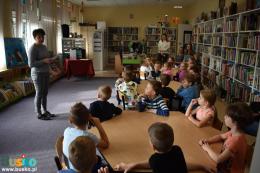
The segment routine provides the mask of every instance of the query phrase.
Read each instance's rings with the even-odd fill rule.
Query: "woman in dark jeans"
[[[46,46],[44,45],[43,45],[45,33],[43,29],[37,29],[33,31],[33,36],[35,40],[35,42],[31,47],[29,51],[29,65],[31,69],[31,76],[34,84],[35,90],[36,92],[34,101],[35,111],[37,115],[38,119],[45,120],[50,120],[52,116],[53,118],[55,115],[50,113],[47,109],[47,96],[48,92],[49,76],[49,64],[53,61],[49,56],[49,54]]]

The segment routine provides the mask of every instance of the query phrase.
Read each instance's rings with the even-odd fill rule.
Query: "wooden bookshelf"
[[[202,70],[201,75],[203,84],[210,88],[216,89],[228,102],[239,101],[243,101],[247,102],[254,101],[260,101],[260,8],[249,11],[247,11],[233,15],[225,16],[221,18],[198,23],[193,26],[193,47],[196,52],[202,53]]]
[[[176,55],[177,43],[176,39],[177,37],[177,31],[176,27],[147,27],[145,30],[146,41],[147,51],[146,53],[149,54],[154,55],[158,53],[158,43],[160,40],[162,34],[167,34],[168,38],[168,41],[172,42],[171,43],[170,50],[170,54],[174,56]]]
[[[115,60],[115,55],[119,53],[121,51],[124,53],[129,53],[129,49],[128,46],[130,42],[134,41],[138,41],[138,28],[136,27],[108,27],[107,30],[107,34],[108,60],[108,64],[114,64]]]

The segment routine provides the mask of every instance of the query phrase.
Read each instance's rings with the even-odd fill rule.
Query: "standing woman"
[[[162,64],[166,62],[169,56],[170,42],[168,41],[167,36],[166,34],[162,34],[161,39],[158,44],[158,62],[159,60]]]
[[[49,65],[52,61],[52,60],[49,56],[49,54],[46,46],[44,45],[43,45],[45,33],[43,29],[37,29],[32,32],[35,42],[31,47],[29,51],[29,66],[31,69],[31,75],[34,85],[36,93],[34,101],[35,111],[37,114],[38,119],[45,120],[50,120],[52,116],[53,118],[55,115],[47,111],[47,96],[48,92],[49,76]]]

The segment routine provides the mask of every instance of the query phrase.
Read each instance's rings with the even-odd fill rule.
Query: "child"
[[[141,80],[150,79],[152,78],[152,74],[151,74],[153,70],[153,66],[152,62],[150,58],[145,58],[143,61],[143,63],[141,67],[140,68],[140,78]]]
[[[139,95],[138,109],[140,112],[144,111],[147,106],[149,112],[156,113],[157,115],[168,116],[169,114],[169,110],[162,97],[159,93],[158,93],[161,86],[160,82],[153,80],[149,81],[145,89],[144,94],[145,95]]]
[[[225,121],[226,126],[230,128],[230,131],[226,132],[226,133],[214,136],[208,139],[203,139],[199,141],[200,146],[209,154],[209,157],[217,163],[217,172],[240,173],[244,172],[247,147],[246,137],[241,129],[247,125],[248,119],[252,114],[249,107],[244,103],[235,103],[227,106],[226,110],[226,114],[224,118],[224,123]],[[222,149],[220,154],[214,151],[210,146],[210,144],[218,143],[219,142],[224,142]]]
[[[182,81],[182,86],[178,89],[177,94],[178,95],[182,97],[183,99],[182,98],[181,110],[179,111],[184,112],[187,110],[187,109],[192,99],[197,98],[198,98],[198,90],[197,86],[193,85],[194,80],[194,76],[191,74],[187,74]]]
[[[179,52],[179,53],[176,57],[176,64],[181,64],[183,62],[184,56],[184,52],[183,47],[180,47]]]
[[[175,64],[174,58],[170,57],[169,57],[167,61],[171,66],[173,68]]]
[[[87,136],[93,140],[97,148],[108,148],[109,144],[109,141],[105,131],[102,126],[98,118],[92,117],[89,114],[89,112],[85,105],[81,103],[75,103],[77,104],[73,105],[70,111],[69,122],[74,126],[72,127],[67,127],[64,132],[63,148],[63,152],[67,159],[68,157],[69,159],[69,146],[73,140],[80,136]],[[100,139],[98,138],[93,134],[89,132],[88,133],[87,126],[91,124],[90,123],[94,125],[97,129],[101,138]],[[74,169],[73,165],[69,161],[69,168],[70,168]]]
[[[177,145],[173,145],[174,141],[174,136],[173,129],[168,124],[160,122],[156,122],[149,127],[148,132],[150,140],[151,147],[152,147],[155,153],[150,157],[148,161],[127,164],[123,163],[116,165],[116,170],[119,171],[129,172],[134,169],[152,169],[152,173],[166,173],[170,172],[183,173],[187,173],[189,169],[189,171],[201,170],[208,171],[209,169],[203,166],[195,164],[186,164],[186,162],[181,148]]]
[[[89,110],[92,116],[99,118],[101,122],[111,119],[114,115],[118,115],[122,113],[122,110],[118,107],[117,107],[113,104],[108,102],[111,96],[112,90],[110,86],[102,86],[98,88],[98,100],[90,104],[90,106]]]
[[[161,74],[160,78],[162,86],[159,90],[159,94],[164,98],[168,99],[167,105],[170,110],[171,110],[171,104],[176,94],[175,93],[170,87],[167,87],[169,84],[171,80],[170,76],[165,74]]]
[[[160,61],[156,61],[156,63],[154,65],[154,71],[152,71],[152,77],[157,80],[160,76],[161,74],[161,70],[160,72],[161,68],[161,64]]]
[[[60,173],[90,173],[97,172],[97,170],[94,166],[95,166],[97,161],[99,158],[96,154],[95,144],[92,139],[86,136],[80,136],[73,140],[69,146],[69,159],[72,164],[76,170],[72,169],[61,170],[57,172]],[[108,173],[108,169],[107,167],[103,168],[101,167],[98,171],[100,173]]]
[[[183,62],[183,63],[180,64],[180,68],[176,75],[176,79],[181,82],[184,78],[187,73],[187,64]]]
[[[137,94],[137,83],[133,82],[132,80],[133,76],[131,72],[125,72],[123,78],[124,78],[124,82],[119,85],[117,89],[125,98],[125,101],[126,103],[129,108],[134,107],[135,107],[136,101],[138,95]]]
[[[210,125],[213,123],[214,117],[216,111],[214,106],[216,99],[216,95],[214,91],[212,90],[202,90],[200,93],[200,97],[197,99],[192,99],[192,100],[187,109],[185,114],[191,122],[197,126],[197,127],[201,127],[205,126],[209,124]],[[192,110],[192,109],[195,104],[199,104],[199,105],[196,109]]]
[[[173,76],[172,67],[170,63],[166,62],[165,64],[164,62],[164,65],[161,71],[162,71],[162,75],[163,74],[169,75],[172,79]]]

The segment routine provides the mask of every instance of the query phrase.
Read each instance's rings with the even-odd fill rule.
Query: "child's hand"
[[[188,118],[191,122],[192,121],[193,117],[190,115],[189,114]]]
[[[98,173],[109,173],[108,167],[104,167],[106,168],[100,167],[102,168],[98,169]]]
[[[206,139],[203,139],[199,140],[199,145],[201,146],[205,143],[207,143],[207,140]]]
[[[209,144],[208,143],[204,143],[202,144],[202,148],[204,151],[208,151],[210,148]]]
[[[100,122],[99,118],[94,117],[90,116],[89,120],[92,124],[93,123],[94,126],[96,126],[100,124]]]
[[[147,109],[147,112],[155,113],[156,115],[156,111],[158,110],[154,109]]]
[[[126,164],[122,162],[120,164],[116,165],[115,170],[118,171],[124,171],[124,173],[126,173],[135,167],[135,164]]]
[[[194,105],[198,103],[198,100],[196,99],[192,99],[191,102],[192,105]]]

